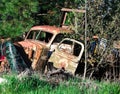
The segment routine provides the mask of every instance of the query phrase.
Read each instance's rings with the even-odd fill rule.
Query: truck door
[[[52,55],[51,56],[49,60],[49,62],[52,62],[53,63],[53,67],[58,68],[63,68],[68,71],[74,74],[80,60],[84,50],[84,46],[83,43],[77,41],[73,39],[65,38],[64,40],[60,42],[60,43],[56,48]]]

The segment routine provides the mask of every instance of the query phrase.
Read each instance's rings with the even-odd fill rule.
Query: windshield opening
[[[31,31],[27,37],[27,39],[32,39],[41,41],[47,43],[50,41],[53,35],[54,34],[44,31],[38,30],[35,30]]]

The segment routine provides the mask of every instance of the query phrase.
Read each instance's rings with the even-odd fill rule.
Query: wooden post
[[[67,15],[68,12],[74,12],[81,13],[85,13],[87,11],[85,10],[73,9],[66,8],[62,8],[61,11],[63,11],[63,14],[61,20],[60,27],[66,27],[64,25]]]

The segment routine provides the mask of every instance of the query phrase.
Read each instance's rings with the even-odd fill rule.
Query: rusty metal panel
[[[37,64],[40,57],[42,53],[43,47],[41,45],[35,44],[36,46],[34,50],[34,52],[32,60],[32,67],[35,71],[38,66],[37,65]],[[40,67],[39,66],[39,68],[40,68]]]
[[[52,55],[49,60],[49,62],[53,62],[54,66],[54,67],[59,68],[63,68],[68,71],[73,73],[73,75],[78,65],[78,62],[75,62],[77,59],[75,56],[66,54],[66,52],[59,52],[57,49],[56,52],[52,54]]]
[[[21,44],[22,46],[23,47],[25,51],[28,56],[28,58],[32,61],[32,65],[31,66],[33,70],[37,70],[41,68],[41,67],[37,65],[39,64],[37,64],[39,59],[41,56],[43,48],[43,45],[37,44],[39,43],[28,41],[29,40],[25,41],[19,42],[20,46]],[[45,47],[44,46],[44,48],[45,48]]]

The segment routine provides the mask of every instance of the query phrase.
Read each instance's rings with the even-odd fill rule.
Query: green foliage
[[[6,76],[3,78],[7,79],[7,83],[0,84],[0,92],[1,92],[0,94],[120,94],[120,87],[119,83],[113,82],[97,82],[90,80],[83,81],[79,79],[80,80],[76,79],[72,79],[59,84],[59,85],[54,86],[55,84],[54,85],[49,83],[48,81],[42,80],[39,79],[39,76],[33,76],[25,78],[22,78],[21,80],[15,77],[15,74],[14,76],[10,75]]]
[[[1,0],[0,3],[0,32],[1,30],[0,35],[3,36],[8,37],[12,37],[12,38],[20,35],[24,32],[31,28],[34,24],[41,24],[58,25],[56,26],[60,25],[62,13],[61,10],[61,8],[65,7],[70,8],[80,8],[82,4],[83,5],[85,0],[60,0],[59,2],[55,0],[35,0],[37,1],[31,0],[32,1],[26,0]],[[44,16],[36,16],[34,14],[34,13],[45,14]],[[35,17],[35,19],[33,18]]]
[[[114,82],[110,83],[112,82],[101,82],[100,85],[101,85],[101,89],[98,89],[98,93],[96,94],[120,94],[120,87],[119,83]]]
[[[120,9],[120,1],[118,0],[100,0],[94,1],[96,0],[92,1],[94,0],[90,1],[88,1],[87,7],[87,11],[88,27],[89,35],[92,35],[97,34],[103,37],[105,37],[109,40],[111,41],[111,39],[114,40],[120,39],[119,35],[120,33],[120,23],[119,18],[120,20],[120,13],[119,15]],[[107,38],[106,36],[107,34]]]
[[[40,4],[40,8],[39,12],[45,14],[43,13],[47,14],[43,16],[43,15],[38,17],[39,21],[40,19],[40,24],[44,24],[57,25],[57,26],[61,24],[60,23],[62,19],[62,13],[61,9],[67,7],[65,8],[76,9],[83,7],[85,0],[59,0],[61,1],[53,0],[39,0]]]
[[[38,92],[43,92],[43,93],[40,94],[44,94],[45,94],[44,91],[45,93],[45,89],[46,90],[49,90],[47,91],[46,92],[46,93],[47,94],[49,93],[49,91],[50,89],[51,91],[52,86],[53,85],[51,85],[45,81],[43,81],[39,80],[39,78],[35,76],[35,77],[22,78],[21,80],[16,77],[16,75],[12,75],[10,76],[11,75],[5,77],[6,80],[7,78],[7,83],[0,84],[0,90],[1,94],[7,94],[5,93],[10,94],[38,94]],[[40,91],[41,90],[43,91]]]
[[[41,25],[42,24],[57,25],[57,27],[60,23],[61,19],[61,8],[65,6],[64,5],[65,0],[61,0],[58,2],[55,0],[39,0],[40,4],[38,5],[40,6],[39,9],[40,13],[39,11],[40,14],[44,14],[46,15],[42,15],[38,16],[38,21],[39,19]]]
[[[18,36],[22,34],[23,32],[28,31],[29,28],[35,24],[35,20],[33,19],[32,14],[37,12],[38,4],[37,0],[36,1],[32,0],[31,1],[27,0],[1,0],[0,3],[0,35],[6,37],[13,37],[11,38]]]
[[[61,1],[53,0],[29,0],[0,0],[0,34],[1,36],[10,37],[15,37],[20,35],[24,32],[31,28],[34,24],[44,24],[55,25],[59,26],[61,21],[62,11],[61,13],[61,8],[66,7],[66,8],[79,9],[85,9],[85,0],[59,0]],[[88,36],[90,36],[90,37],[95,34],[97,34],[101,36],[106,36],[106,34],[108,38],[117,39],[119,39],[120,29],[120,20],[119,22],[120,16],[120,1],[118,0],[88,0],[87,3],[87,12],[88,32]],[[84,19],[84,14],[78,13],[73,13],[70,13],[67,20],[66,21],[67,24],[71,24],[72,28],[76,33],[75,32],[75,37],[80,34],[80,35],[84,35],[84,30],[85,32],[84,26],[85,28],[85,21],[84,23],[85,17]],[[45,14],[44,16],[39,16],[35,17],[38,19],[34,19],[34,13]]]

